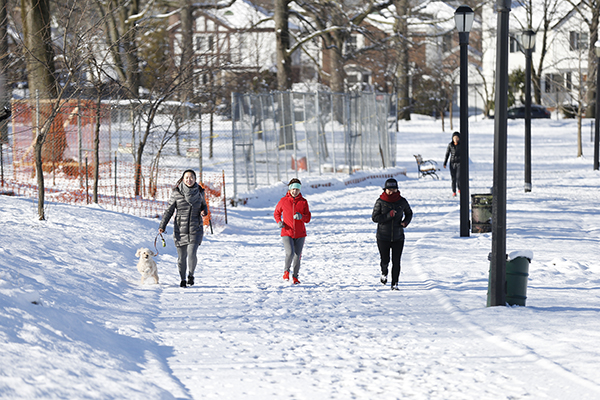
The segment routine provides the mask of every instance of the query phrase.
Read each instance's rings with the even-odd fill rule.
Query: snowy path
[[[440,171],[441,180],[417,179],[413,153],[440,160],[450,136],[430,121],[403,123],[398,145],[398,167],[409,171],[409,176],[400,180],[400,189],[416,213],[407,235],[399,293],[379,284],[378,257],[370,214],[384,179],[359,180],[379,171],[365,171],[349,176],[302,177],[304,194],[313,210],[298,287],[282,282],[283,249],[272,215],[275,204],[286,190],[283,184],[256,190],[247,205],[229,209],[229,223],[223,232],[207,236],[199,252],[202,267],[196,272],[197,286],[180,290],[175,264],[176,252],[171,239],[158,257],[160,285],[141,284],[134,254],[138,247],[152,247],[159,221],[111,212],[96,206],[47,205],[47,221],[38,221],[35,201],[0,195],[0,399],[244,399],[392,399],[577,400],[600,399],[600,260],[600,173],[591,170],[592,143],[584,140],[584,157],[576,158],[575,121],[536,120],[532,134],[533,192],[523,192],[523,121],[509,121],[507,189],[507,250],[532,250],[527,289],[527,307],[485,307],[491,242],[490,233],[459,237],[459,203],[450,196],[448,171]],[[491,186],[493,121],[486,120],[470,126],[471,193],[486,193]]]
[[[436,275],[443,269],[444,249],[452,242],[470,249],[465,254],[465,267],[489,248],[489,238],[475,237],[466,241],[455,237],[458,210],[455,199],[433,198],[410,201],[417,214],[407,233],[400,292],[392,292],[378,282],[378,258],[370,215],[374,201],[381,191],[373,186],[316,192],[307,196],[313,213],[301,271],[301,286],[292,286],[280,280],[283,253],[270,208],[240,208],[231,211],[230,224],[223,234],[208,237],[199,252],[205,266],[197,272],[198,286],[181,290],[171,273],[161,297],[161,314],[154,323],[163,345],[172,346],[174,353],[168,360],[169,366],[187,390],[186,397],[197,399],[284,398],[298,399],[357,398],[474,399],[561,398],[594,399],[600,397],[600,381],[571,372],[543,352],[551,345],[542,341],[539,350],[510,339],[510,330],[503,333],[496,324],[485,328],[480,323],[498,318],[506,322],[510,308],[485,308],[486,274],[457,274],[452,282]],[[406,181],[407,193],[424,182]],[[531,314],[532,324],[543,323],[543,315]],[[448,182],[424,183],[434,189]]]

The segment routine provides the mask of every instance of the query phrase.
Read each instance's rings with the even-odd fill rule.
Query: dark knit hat
[[[387,180],[386,181],[383,189],[398,189],[398,184],[396,179],[392,178],[391,178]]]
[[[460,138],[460,133],[456,131],[456,133],[455,131],[452,135],[452,137],[456,136]]]

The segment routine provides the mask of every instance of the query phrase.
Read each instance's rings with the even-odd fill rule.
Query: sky
[[[200,249],[195,286],[180,289],[171,225],[167,228],[166,247],[153,248],[159,222],[95,207],[47,203],[46,221],[37,221],[37,206],[32,199],[0,195],[0,386],[0,399],[539,399],[600,399],[600,376],[598,370],[600,331],[600,190],[600,172],[594,171],[589,119],[584,122],[583,157],[577,157],[575,120],[532,120],[532,192],[523,192],[523,120],[508,121],[507,251],[533,255],[529,264],[526,306],[486,307],[491,233],[460,237],[460,199],[451,195],[449,172],[441,164],[452,130],[442,131],[440,122],[417,117],[400,125],[395,169],[360,171],[353,175],[299,176],[312,213],[302,260],[299,286],[282,281],[284,251],[272,211],[287,189],[283,182],[248,193],[248,203],[228,209],[228,225],[212,234],[207,233]],[[371,213],[387,174],[394,174],[415,215],[406,232],[399,292],[379,283],[379,259]],[[470,194],[486,194],[493,185],[493,120],[472,120],[469,128]],[[140,282],[135,251],[143,247],[156,251],[160,283]],[[439,180],[418,177],[414,154],[437,161]]]

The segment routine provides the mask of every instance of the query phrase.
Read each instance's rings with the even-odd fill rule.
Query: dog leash
[[[154,245],[156,251],[156,255],[160,254],[159,253],[157,246],[156,246],[159,235],[161,238],[163,248],[164,247],[166,247],[166,243],[163,236],[162,237],[162,233],[158,233],[155,238]]]

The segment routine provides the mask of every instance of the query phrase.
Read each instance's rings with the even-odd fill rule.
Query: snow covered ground
[[[181,290],[175,264],[176,252],[170,236],[157,259],[161,283],[140,285],[134,253],[139,246],[153,248],[158,222],[95,208],[48,204],[47,221],[37,221],[34,201],[0,195],[0,399],[473,399],[600,399],[600,317],[600,173],[592,170],[593,151],[586,122],[583,158],[576,158],[576,126],[573,120],[533,120],[533,192],[523,192],[523,121],[509,121],[507,229],[507,250],[532,251],[526,307],[485,307],[492,234],[473,234],[467,238],[459,236],[459,200],[450,196],[449,172],[440,170],[441,180],[418,179],[413,154],[437,160],[440,166],[451,132],[441,132],[439,123],[419,119],[402,125],[398,145],[398,168],[389,172],[408,171],[407,176],[399,176],[401,191],[413,208],[415,218],[407,230],[399,292],[381,284],[371,211],[385,178],[376,178],[348,184],[349,176],[300,177],[313,215],[308,232],[298,286],[282,281],[283,248],[272,215],[275,204],[285,192],[284,183],[255,191],[246,205],[227,210],[229,223],[223,231],[204,237],[195,287]],[[471,193],[486,193],[492,185],[493,121],[475,121],[470,125]],[[352,177],[363,178],[383,171],[369,171]]]

